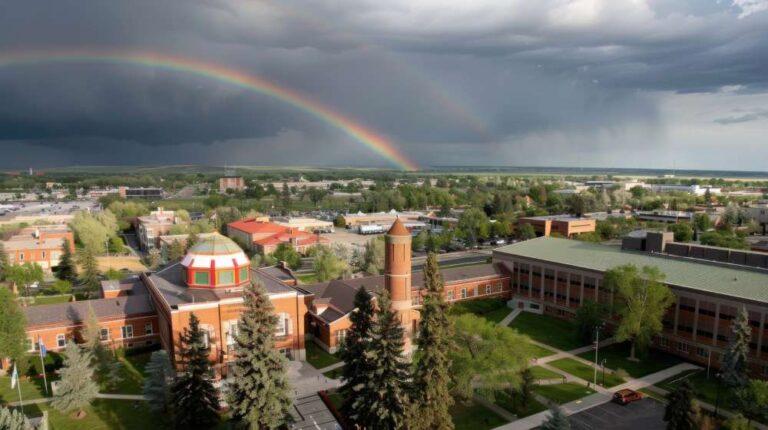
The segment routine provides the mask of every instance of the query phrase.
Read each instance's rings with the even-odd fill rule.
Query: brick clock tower
[[[392,307],[397,313],[406,335],[405,344],[405,353],[410,352],[412,347],[411,341],[416,323],[419,317],[418,310],[412,309],[411,288],[411,244],[412,238],[411,234],[398,217],[385,236],[385,287],[392,299]]]

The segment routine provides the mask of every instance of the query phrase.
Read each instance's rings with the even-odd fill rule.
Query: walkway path
[[[500,326],[506,327],[507,326],[523,311],[520,309],[514,309],[501,321],[497,324]]]
[[[118,394],[98,393],[95,397],[101,399],[122,400],[141,401],[148,400],[145,396],[141,395],[125,394]],[[53,400],[53,397],[46,397],[42,398],[38,398],[27,400],[23,400],[23,405],[47,403]],[[14,402],[9,402],[8,405],[14,407],[19,406],[19,402],[18,401]]]
[[[343,361],[328,366],[323,368],[317,370],[322,374],[343,367],[345,363]]]
[[[480,396],[475,395],[473,400],[479,404],[492,411],[503,418],[508,421],[513,421],[517,419],[516,415],[483,398]]]

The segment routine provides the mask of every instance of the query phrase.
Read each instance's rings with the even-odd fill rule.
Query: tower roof
[[[392,226],[387,233],[387,235],[394,236],[409,236],[411,235],[407,228],[405,227],[400,218],[396,218]]]
[[[203,239],[189,249],[188,253],[199,255],[227,255],[239,253],[242,253],[242,249],[232,240],[222,235],[217,234]]]

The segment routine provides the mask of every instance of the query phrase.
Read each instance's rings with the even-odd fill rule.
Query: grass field
[[[318,370],[336,363],[340,362],[339,358],[334,355],[327,352],[313,342],[306,342],[306,361]]]
[[[318,281],[315,273],[309,273],[307,274],[297,274],[296,277],[298,280],[300,284],[310,284],[317,283]]]
[[[40,295],[28,298],[27,303],[31,306],[51,304],[64,303],[71,301],[73,296],[70,294],[63,295],[54,295],[50,296]]]
[[[562,378],[562,375],[555,372],[547,369],[540,366],[535,366],[530,368],[531,373],[535,379],[549,379]]]
[[[43,379],[22,377],[20,380],[21,392],[23,400],[31,400],[46,397],[43,384]],[[8,376],[0,376],[0,404],[10,403],[19,401],[19,397],[18,388],[11,388],[11,378]],[[51,382],[49,378],[49,384]]]
[[[592,382],[594,379],[594,368],[571,358],[565,358],[549,363],[550,365],[573,375],[584,380]],[[598,384],[608,387],[612,387],[625,382],[623,379],[608,372],[605,373],[604,378],[601,369],[598,369],[597,376],[597,380]]]
[[[516,329],[521,333],[527,335],[532,339],[537,341],[565,351],[575,349],[585,345],[578,339],[577,326],[570,322],[545,315],[540,315],[528,312],[523,312],[513,320],[509,327]]]
[[[145,367],[151,357],[151,351],[144,353],[132,355],[118,358],[122,365],[121,373],[122,379],[114,388],[110,389],[106,387],[102,387],[101,391],[108,393],[135,394],[142,394],[143,386],[145,375]]]
[[[556,354],[555,353],[555,352],[551,350],[541,346],[534,344],[530,343],[530,347],[533,352],[533,357],[536,358],[541,358]]]
[[[691,383],[696,398],[714,405],[717,401],[718,381],[713,371],[708,379],[706,371],[696,370],[690,370],[671,377],[654,385],[672,392],[685,378]],[[729,404],[730,397],[727,387],[720,386],[720,407]]]
[[[534,387],[534,392],[552,401],[562,405],[594,393],[595,391],[583,385],[575,383],[564,383],[566,384],[548,385],[538,386]]]
[[[324,376],[331,379],[337,379],[341,377],[343,369],[343,367],[340,367],[324,373],[323,374]]]
[[[614,344],[600,349],[598,358],[601,363],[605,359],[605,366],[613,370],[622,369],[626,371],[632,377],[637,378],[666,369],[682,362],[682,360],[672,355],[656,350],[649,350],[645,357],[641,357],[637,362],[629,360],[630,346],[629,342],[628,343]],[[579,356],[588,360],[594,360],[594,351],[590,351],[579,355]]]
[[[473,401],[468,404],[457,400],[451,409],[451,413],[454,425],[456,430],[488,430],[506,424],[506,420],[487,408]]]
[[[482,317],[494,323],[498,323],[506,317],[512,310],[507,307],[505,302],[499,299],[478,299],[476,300],[470,300],[452,304],[449,312],[454,315],[459,315],[469,313]]]
[[[546,410],[547,406],[544,405],[532,398],[530,399],[524,404],[516,399],[507,392],[501,392],[496,394],[494,403],[498,406],[514,414],[519,418],[522,418]]]
[[[50,430],[116,430],[151,429],[170,429],[171,427],[166,417],[151,412],[145,402],[117,400],[96,399],[93,404],[85,409],[87,414],[83,419],[77,420],[60,413],[47,404],[29,404],[24,407],[24,412],[29,416],[41,416],[43,410],[48,410],[49,426]]]

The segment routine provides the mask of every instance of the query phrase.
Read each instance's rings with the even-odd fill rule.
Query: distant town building
[[[66,239],[69,243],[70,249],[74,253],[74,237],[72,231],[65,225],[42,226],[42,225],[23,229],[6,240],[2,242],[4,249],[8,256],[10,264],[36,263],[44,269],[49,271],[59,263]]]
[[[425,213],[412,211],[410,212],[397,212],[394,209],[388,212],[367,213],[360,212],[352,214],[347,214],[343,215],[347,228],[354,228],[361,225],[379,225],[384,226],[386,231],[393,223],[398,217],[402,222],[406,224],[415,222],[419,222],[421,217],[426,215]]]
[[[229,190],[238,191],[243,191],[246,187],[244,178],[241,176],[228,176],[230,175],[219,178],[219,193],[225,193]]]
[[[522,217],[518,219],[518,227],[527,224],[531,225],[538,236],[549,236],[554,233],[558,234],[564,237],[569,238],[576,234],[594,232],[596,227],[596,220],[591,218],[578,217],[565,214],[559,215],[536,216],[530,217]]]
[[[227,225],[227,235],[252,250],[260,253],[267,254],[274,252],[278,245],[285,243],[290,245],[300,253],[306,253],[312,246],[331,243],[328,239],[319,235],[270,222],[266,222],[251,218],[232,222]]]
[[[272,222],[278,225],[297,230],[307,232],[313,232],[330,233],[334,232],[334,224],[329,221],[319,220],[315,218],[301,217],[277,217],[272,218]]]
[[[758,223],[762,228],[762,234],[765,235],[767,230],[766,226],[768,225],[768,201],[763,201],[756,202],[756,203],[746,209],[748,217]]]
[[[718,187],[695,185],[658,184],[649,184],[645,186],[652,191],[657,193],[680,192],[690,194],[697,196],[704,196],[708,190],[711,195],[718,195],[722,194],[722,189]]]
[[[153,211],[148,215],[138,217],[136,221],[136,230],[140,246],[144,250],[149,250],[159,246],[158,239],[161,236],[168,235],[171,229],[174,225],[186,223],[177,217],[175,211],[169,211],[159,207],[157,211]]]
[[[641,221],[648,221],[672,223],[685,222],[692,222],[695,214],[691,212],[658,210],[656,211],[639,211],[635,212],[636,218]]]
[[[163,189],[156,187],[142,187],[134,188],[122,186],[118,188],[118,193],[121,198],[128,199],[162,199],[164,195]]]

